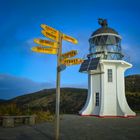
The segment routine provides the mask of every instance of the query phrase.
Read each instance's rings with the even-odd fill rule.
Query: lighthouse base
[[[101,118],[132,118],[136,117],[136,115],[128,116],[105,116],[93,115],[84,115],[78,114],[81,116],[91,116]]]
[[[89,71],[88,80],[88,94],[85,106],[83,108],[79,113],[81,116],[95,116],[103,118],[108,117],[123,117],[125,118],[132,117],[136,116],[136,113],[131,110],[127,102],[125,95],[125,91],[124,74],[125,70],[133,66],[131,64],[121,60],[100,60],[100,62],[96,71]]]

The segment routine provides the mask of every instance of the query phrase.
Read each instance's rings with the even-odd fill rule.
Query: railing
[[[125,52],[123,52],[124,58],[123,56],[123,60],[128,62],[131,63],[132,61],[131,62],[131,57]]]

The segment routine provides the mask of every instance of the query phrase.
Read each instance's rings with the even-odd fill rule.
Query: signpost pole
[[[59,116],[60,110],[60,68],[61,62],[60,58],[61,60],[62,48],[62,34],[60,31],[59,36],[58,47],[57,62],[57,72],[56,87],[56,102],[55,117],[55,138],[56,140],[60,140],[60,134],[59,136],[60,130],[60,114]]]

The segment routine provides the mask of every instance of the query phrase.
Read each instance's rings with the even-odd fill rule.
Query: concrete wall
[[[132,65],[124,61],[112,60],[103,60],[101,61],[102,65],[102,69],[104,72],[103,76],[102,77],[102,86],[104,90],[102,90],[102,94],[105,96],[101,99],[105,101],[102,103],[101,110],[99,115],[102,116],[126,116],[124,117],[131,116],[135,116],[135,113],[130,109],[126,100],[125,94],[125,90],[124,75],[125,70],[131,67],[132,67]],[[107,70],[109,69],[113,69],[112,70],[113,81],[112,82],[108,82],[108,74]]]
[[[90,115],[109,116],[134,116],[135,114],[129,107],[126,100],[125,94],[124,75],[125,70],[131,67],[132,65],[124,61],[118,60],[101,60],[99,65],[96,71],[91,71],[89,72],[88,81],[88,95],[86,103],[82,110],[79,113],[82,115]],[[108,82],[108,69],[112,69],[112,76],[113,80],[112,82]],[[99,94],[99,106],[97,106],[95,105],[96,101],[95,93],[98,92]]]
[[[94,85],[90,88],[92,88],[92,92],[94,92],[90,94],[93,94],[93,106],[94,110],[92,110],[92,114],[98,115],[99,113],[101,102],[101,97],[100,99],[101,93],[100,87],[101,89],[100,80],[100,75],[99,74],[97,75],[91,75],[92,79],[92,85]],[[94,105],[96,104],[96,92],[100,93],[99,94],[99,106]]]
[[[103,74],[104,78],[102,87],[103,85],[104,87],[104,91],[101,93],[104,94],[104,99],[103,97],[104,103],[104,110],[101,115],[116,115],[116,109],[117,109],[116,105],[117,107],[116,102],[117,104],[116,97],[116,93],[117,95],[116,90],[116,66],[114,64],[110,63],[106,64],[104,64],[104,76]],[[108,69],[112,69],[112,82],[108,82]]]

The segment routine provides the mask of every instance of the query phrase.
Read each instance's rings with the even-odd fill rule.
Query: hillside
[[[7,100],[1,99],[0,98],[0,103],[2,103],[6,101]]]
[[[42,110],[49,110],[50,112],[54,112],[55,108],[55,89],[45,89],[38,92],[32,93],[17,97],[8,101],[8,103],[14,102],[15,103],[21,108],[25,109]],[[61,113],[78,113],[78,112],[82,107],[84,104],[86,100],[87,94],[87,89],[69,88],[61,88],[61,102],[60,100]],[[132,109],[140,111],[140,85],[139,83],[140,79],[140,75],[131,75],[133,76],[128,76],[125,78],[126,88],[126,95],[128,103]]]
[[[55,92],[56,92],[55,89],[47,89],[31,94],[20,96],[9,101],[10,102],[14,102],[19,106],[23,108],[29,108],[37,110],[48,110],[52,112],[54,112],[55,108],[55,97],[56,99]],[[69,88],[61,88],[61,98],[60,105],[62,114],[63,113],[77,113],[81,108],[85,102],[87,94],[87,89]]]
[[[127,92],[139,92],[140,94],[140,74],[136,74],[138,75],[132,75],[125,77],[125,87]]]

